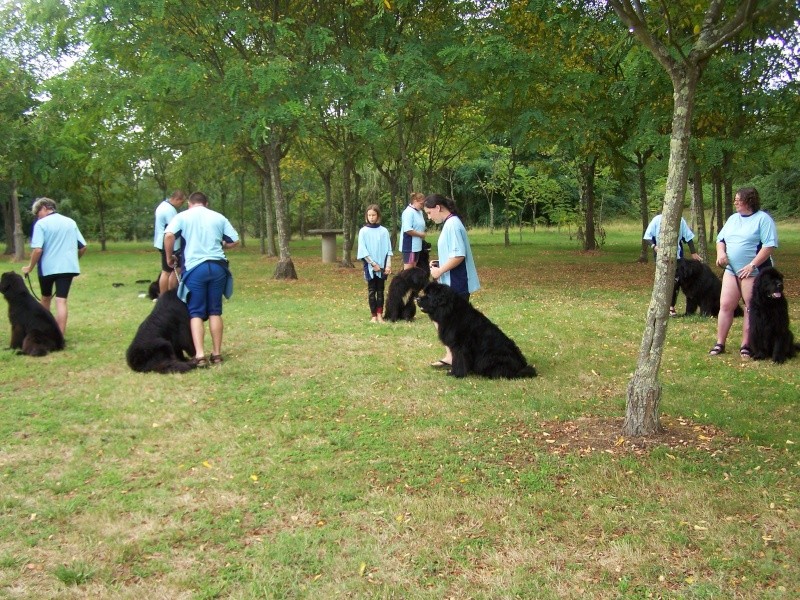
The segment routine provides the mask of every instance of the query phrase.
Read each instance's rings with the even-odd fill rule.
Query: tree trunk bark
[[[289,228],[287,204],[282,188],[280,169],[281,152],[279,142],[272,140],[267,144],[266,155],[274,200],[277,230],[278,234],[279,260],[274,273],[274,279],[294,279],[298,278],[289,250]]]
[[[645,170],[647,161],[646,155],[636,151],[637,163],[637,175],[639,187],[640,211],[642,226],[642,235],[646,230],[650,220],[649,211],[649,202],[647,193],[646,178]],[[638,263],[648,263],[651,248],[650,243],[642,238],[640,255],[638,259]]]
[[[673,85],[674,104],[668,174],[663,209],[663,217],[658,242],[659,247],[667,250],[658,253],[656,260],[655,281],[646,320],[636,371],[628,386],[626,412],[623,434],[634,437],[651,435],[660,431],[659,408],[662,389],[658,379],[668,321],[668,310],[674,282],[679,227],[687,183],[691,121],[696,86],[699,78],[699,68],[692,65],[683,65],[670,72]]]
[[[19,207],[19,200],[16,180],[11,180],[11,210],[13,222],[13,242],[14,260],[19,262],[25,260],[24,235],[22,228],[21,214]]]
[[[702,177],[699,167],[695,163],[692,181],[692,206],[696,221],[695,232],[697,236],[697,249],[702,261],[708,263],[708,245],[706,231]]]
[[[342,204],[342,215],[343,247],[341,265],[343,267],[354,267],[351,256],[352,243],[351,226],[353,219],[352,181],[353,178],[354,168],[352,157],[346,155],[343,162],[342,183],[342,191],[343,195]]]
[[[595,176],[596,158],[593,156],[581,165],[581,172],[584,186],[583,195],[583,203],[585,211],[584,243],[583,248],[586,251],[597,250],[594,210],[594,182]]]

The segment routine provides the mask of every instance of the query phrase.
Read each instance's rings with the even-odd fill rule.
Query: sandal
[[[709,355],[714,356],[716,356],[724,353],[725,351],[725,345],[720,343],[716,343],[709,352]]]
[[[670,307],[669,312],[670,317],[676,317],[679,315],[674,307]]]
[[[211,354],[210,359],[210,363],[213,364],[220,364],[223,362],[223,358],[221,355],[217,355]]]
[[[453,366],[449,363],[443,360],[439,360],[435,362],[430,364],[431,367],[436,368],[445,368],[449,369]]]
[[[192,358],[189,362],[197,368],[207,368],[209,365],[208,361],[205,356],[201,357],[196,357]]]
[[[749,346],[747,345],[742,345],[740,348],[740,357],[744,360],[750,360],[752,357],[752,352]]]

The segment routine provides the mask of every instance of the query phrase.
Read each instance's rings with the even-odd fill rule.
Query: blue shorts
[[[183,275],[183,281],[189,291],[187,306],[191,318],[201,318],[205,320],[210,316],[222,316],[222,300],[228,275],[227,270],[221,265],[211,260],[198,265]]]

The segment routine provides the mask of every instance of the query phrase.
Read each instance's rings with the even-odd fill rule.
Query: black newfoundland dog
[[[676,284],[686,297],[686,308],[685,315],[695,314],[699,308],[700,315],[708,317],[717,317],[720,309],[720,303],[721,281],[708,265],[702,262],[691,259],[678,259],[676,269]],[[741,307],[737,307],[734,313],[735,316],[743,316],[743,311]]]
[[[412,321],[416,314],[416,305],[415,300],[420,292],[430,280],[430,243],[423,241],[423,246],[418,258],[417,267],[403,270],[393,277],[389,286],[383,318],[393,322],[400,320]]]
[[[761,269],[754,282],[753,294],[748,308],[750,348],[754,360],[770,359],[777,363],[782,363],[796,355],[799,350],[789,326],[788,304],[784,292],[784,279],[782,274],[774,268],[766,267]]]
[[[176,373],[188,371],[195,368],[195,364],[185,357],[184,352],[190,357],[194,355],[194,347],[191,335],[189,314],[186,305],[178,298],[176,290],[171,290],[161,295],[148,316],[141,324],[126,353],[127,362],[131,369],[138,372]]]
[[[501,378],[511,379],[537,376],[536,369],[530,365],[515,343],[484,315],[462,297],[457,295],[450,287],[432,281],[426,286],[417,300],[420,309],[430,317],[438,326],[438,335],[441,342],[451,350],[453,361],[450,374],[456,377],[464,377],[471,373],[494,379]]]
[[[11,337],[10,348],[16,349],[18,354],[23,354],[31,356],[43,356],[52,351],[64,350],[65,344],[64,338],[53,315],[38,302],[27,289],[23,277],[15,272],[5,272],[0,277],[0,291],[9,303],[9,319],[11,326]]]

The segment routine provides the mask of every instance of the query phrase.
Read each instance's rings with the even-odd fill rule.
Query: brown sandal
[[[220,355],[216,355],[212,354],[210,357],[210,363],[213,364],[221,364],[223,361],[223,357]]]
[[[197,368],[207,368],[209,365],[208,360],[204,357],[195,357],[190,360],[190,363],[194,365]]]
[[[709,352],[709,355],[714,356],[716,356],[724,353],[725,351],[725,345],[720,343],[716,343]]]

